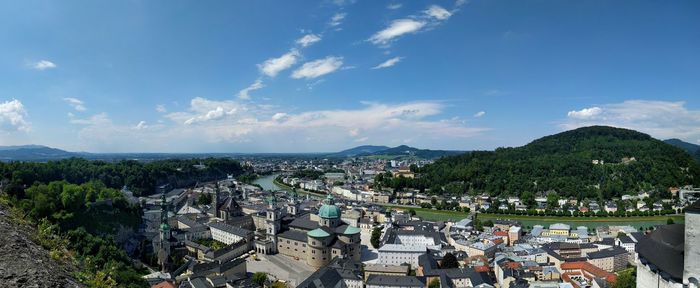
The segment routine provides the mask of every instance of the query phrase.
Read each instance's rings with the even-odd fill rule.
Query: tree
[[[521,196],[521,200],[525,206],[526,205],[527,207],[531,207],[533,206],[535,202],[534,198],[535,198],[533,193],[528,191],[525,191]]]
[[[441,286],[439,278],[436,278],[434,279],[430,282],[428,287],[431,288],[440,288]]]
[[[675,223],[673,219],[672,218],[668,218],[666,223],[668,224],[666,225],[670,225]]]
[[[414,209],[410,209],[409,208],[408,213],[410,216],[414,216],[416,215],[416,211]]]
[[[268,277],[268,275],[264,272],[255,272],[252,277],[252,281],[257,284],[261,286],[263,286],[266,281],[267,281]]]
[[[207,205],[212,204],[213,197],[208,193],[201,193],[197,201],[198,204],[201,205]]]
[[[619,273],[615,283],[613,284],[613,288],[631,288],[636,287],[636,279],[635,270],[629,270]]]
[[[376,227],[372,232],[370,241],[372,246],[375,248],[379,248],[380,244],[380,240],[382,231],[382,228],[380,227]]]
[[[441,269],[459,268],[459,263],[457,259],[453,254],[448,252],[444,256],[441,263]]]

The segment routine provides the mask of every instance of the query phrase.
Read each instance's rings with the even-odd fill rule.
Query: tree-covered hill
[[[683,150],[636,131],[602,126],[591,126],[568,131],[538,139],[524,146],[515,148],[499,148],[494,151],[478,151],[443,158],[420,169],[420,179],[382,179],[382,184],[389,186],[428,188],[432,191],[463,192],[467,191],[486,192],[492,195],[518,195],[526,191],[535,192],[554,190],[563,196],[608,198],[641,191],[655,189],[662,192],[667,191],[669,187],[690,184],[700,185],[700,168],[697,162]]]
[[[116,162],[94,161],[77,158],[72,158],[44,163],[34,162],[12,162],[6,163],[0,162],[0,180],[7,185],[4,189],[10,194],[17,193],[22,193],[23,187],[28,187],[36,182],[45,183],[64,180],[70,183],[80,184],[95,180],[99,180],[109,188],[120,189],[125,185],[137,195],[147,195],[152,194],[158,185],[169,184],[176,188],[194,184],[198,181],[209,181],[225,177],[229,174],[239,176],[245,172],[246,167],[242,167],[238,161],[226,158],[182,159],[173,159],[144,162],[129,160]]]

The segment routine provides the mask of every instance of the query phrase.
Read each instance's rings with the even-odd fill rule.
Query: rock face
[[[0,278],[1,286],[6,287],[84,287],[70,276],[71,271],[75,271],[75,267],[62,263],[60,263],[50,258],[47,250],[32,241],[30,235],[35,229],[24,225],[19,225],[13,222],[8,219],[6,208],[0,205]]]

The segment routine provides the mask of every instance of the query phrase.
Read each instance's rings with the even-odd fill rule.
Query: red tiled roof
[[[580,262],[566,262],[561,264],[561,269],[566,271],[571,270],[581,270],[587,272],[596,276],[597,277],[605,278],[609,283],[614,283],[616,280],[616,275],[601,269],[587,262],[583,262],[579,261]]]
[[[494,234],[496,236],[507,237],[508,235],[508,233],[504,231],[502,231],[498,230],[500,231],[495,231]]]
[[[161,282],[150,287],[153,288],[176,288],[176,286],[172,283],[168,281],[165,281]]]

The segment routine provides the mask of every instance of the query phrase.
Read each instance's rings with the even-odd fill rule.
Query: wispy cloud
[[[384,29],[379,31],[370,37],[368,40],[374,44],[387,44],[396,38],[409,33],[414,33],[418,31],[422,28],[427,24],[425,21],[421,21],[412,19],[399,19],[393,21],[388,27]]]
[[[296,43],[302,46],[303,47],[307,47],[321,40],[321,38],[319,35],[313,34],[307,34],[297,40]]]
[[[402,57],[394,57],[387,60],[372,68],[373,69],[379,69],[391,67],[393,66],[402,60]]]
[[[155,110],[159,113],[163,113],[167,112],[167,110],[165,106],[161,104],[160,104],[156,106]]]
[[[367,41],[379,46],[388,46],[391,42],[404,35],[421,32],[435,27],[449,18],[459,9],[456,8],[451,12],[440,6],[436,5],[431,5],[419,15],[410,16],[400,19],[394,20],[385,28],[372,35]]]
[[[436,5],[431,5],[428,9],[424,11],[425,14],[438,20],[446,20],[453,14],[440,6]]]
[[[28,121],[24,118],[28,116],[23,103],[16,99],[0,103],[0,130],[5,131],[22,131],[26,132],[30,130],[31,127]]]
[[[291,77],[295,79],[299,79],[303,78],[310,79],[319,77],[336,71],[342,66],[343,62],[343,58],[341,57],[328,56],[328,57],[305,63],[299,68],[292,73]]]
[[[687,108],[684,102],[679,102],[644,100],[628,100],[620,103],[598,105],[568,112],[566,119],[558,125],[564,129],[572,129],[585,126],[596,125],[607,125],[632,129],[644,132],[661,139],[673,138],[688,139],[700,139],[700,110],[692,110]]]
[[[64,98],[62,99],[66,102],[77,111],[85,111],[86,109],[82,100],[75,98],[67,97],[69,98]]]
[[[143,130],[148,128],[149,127],[146,122],[147,121],[140,121],[135,127],[134,125],[134,129],[139,130]]]
[[[40,60],[40,61],[29,63],[29,67],[33,69],[42,71],[45,70],[50,69],[57,68],[57,65],[54,63],[50,61],[46,60]]]
[[[249,94],[249,92],[260,89],[264,87],[264,85],[261,79],[257,79],[256,81],[249,86],[241,90],[238,94],[238,98],[246,100],[248,100],[251,98]]]
[[[473,116],[474,118],[478,118],[482,117],[487,113],[484,111],[480,111],[476,113]]]
[[[346,13],[336,13],[331,19],[329,25],[335,27],[335,26],[339,26],[343,21],[347,15]]]
[[[275,58],[271,58],[258,65],[260,72],[270,77],[274,77],[280,72],[289,68],[296,63],[300,56],[299,50],[293,49],[279,57]]]
[[[402,6],[402,4],[400,3],[394,3],[387,5],[387,9],[394,10],[400,9]]]

